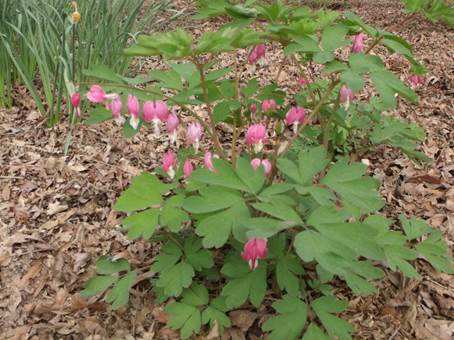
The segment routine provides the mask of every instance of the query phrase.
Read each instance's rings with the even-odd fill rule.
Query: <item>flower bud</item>
[[[210,153],[209,151],[205,153],[204,158],[204,165],[208,170],[213,171],[215,170],[214,167],[212,160],[213,156],[211,152]]]
[[[355,36],[354,35],[351,51],[353,53],[360,53],[362,52],[364,48],[364,44],[363,41],[366,36],[365,34],[361,33],[360,33]]]
[[[411,83],[412,88],[415,88],[423,86],[425,83],[425,79],[423,76],[417,75],[411,75],[413,76],[409,77],[410,85]]]
[[[170,178],[173,179],[175,175],[175,169],[177,162],[176,156],[175,155],[173,151],[170,150],[165,153],[163,157],[162,164],[163,171],[167,173]]]
[[[253,64],[254,64],[260,59],[265,56],[266,48],[264,44],[260,44],[260,45],[255,46],[251,51],[248,57],[248,63],[252,65]]]
[[[267,112],[274,111],[277,109],[277,105],[274,99],[268,99],[263,101],[261,106],[262,112],[266,113]]]
[[[194,169],[193,166],[192,162],[190,160],[186,160],[184,164],[183,169],[184,177],[187,178],[191,175]]]
[[[354,98],[354,95],[352,90],[346,86],[345,85],[341,87],[340,92],[340,101],[343,105],[344,104],[346,110],[348,110],[350,103]]]

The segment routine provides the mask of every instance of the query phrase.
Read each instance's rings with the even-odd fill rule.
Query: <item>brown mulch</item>
[[[83,299],[79,295],[82,285],[94,273],[94,263],[99,255],[105,254],[127,258],[136,266],[146,268],[153,260],[153,249],[149,242],[129,242],[121,230],[119,217],[110,207],[120,192],[127,186],[133,176],[156,165],[167,146],[166,141],[156,141],[150,133],[142,133],[130,140],[123,139],[119,128],[111,122],[96,126],[78,125],[74,131],[70,152],[66,158],[62,152],[68,131],[67,121],[48,130],[30,101],[21,94],[16,97],[16,108],[0,112],[0,339],[178,339],[178,333],[165,328],[166,314],[154,302],[150,286],[144,281],[135,286],[128,306],[115,312],[99,298]],[[435,160],[427,165],[416,164],[395,150],[385,146],[360,157],[370,161],[370,171],[383,182],[382,193],[387,203],[385,211],[388,216],[396,218],[400,213],[413,214],[428,220],[432,226],[441,230],[447,239],[451,249],[454,241],[454,70],[454,31],[441,24],[435,24],[417,15],[402,25],[397,24],[405,18],[398,1],[352,1],[351,9],[373,24],[391,30],[407,39],[413,46],[417,58],[428,67],[429,79],[428,85],[419,90],[420,102],[414,106],[402,102],[395,114],[417,123],[428,131],[422,149]],[[421,281],[407,280],[391,272],[379,285],[378,295],[352,299],[344,315],[355,327],[354,339],[451,339],[454,334],[454,281],[452,276],[437,273],[422,260],[416,264],[423,276]],[[259,310],[258,314],[249,312],[231,313],[235,326],[225,339],[257,339],[262,337],[250,333],[245,335],[251,325],[262,320],[266,311]],[[198,34],[220,23],[193,23],[185,17],[163,30],[182,26]],[[410,67],[397,56],[388,56],[384,50],[377,49],[376,53],[386,55],[386,62],[392,70],[408,76]],[[268,61],[259,71],[273,78],[276,73],[275,62]],[[293,78],[295,70],[288,66],[279,81],[288,87],[287,78]],[[188,5],[187,14],[193,8],[190,1],[177,1],[176,10]],[[147,67],[162,67],[160,60],[150,59]],[[349,290],[339,285],[338,296],[350,296]],[[164,13],[171,17],[175,12]]]

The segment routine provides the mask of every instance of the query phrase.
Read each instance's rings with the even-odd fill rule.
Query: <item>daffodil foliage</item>
[[[349,153],[360,136],[362,147],[386,142],[420,161],[428,158],[416,148],[425,135],[419,127],[381,114],[396,108],[400,100],[417,101],[415,87],[424,85],[423,68],[413,57],[410,46],[398,37],[370,26],[353,14],[288,7],[279,1],[264,6],[250,0],[240,6],[224,1],[201,1],[202,6],[195,18],[203,19],[221,15],[231,20],[223,27],[196,37],[182,30],[138,37],[137,43],[125,52],[134,56],[159,56],[168,62],[168,70],[152,70],[147,76],[123,78],[102,67],[90,69],[85,73],[106,82],[92,87],[86,97],[97,105],[88,119],[92,124],[113,117],[124,129],[126,136],[132,136],[142,129],[152,128],[152,134],[169,145],[161,167],[135,177],[113,206],[114,210],[124,214],[122,226],[130,240],[148,240],[159,253],[153,258],[149,273],[143,273],[143,266],[129,264],[127,260],[103,257],[97,262],[96,275],[87,282],[82,295],[91,296],[106,292],[105,299],[115,309],[127,305],[130,289],[146,275],[150,275],[156,302],[165,303],[170,327],[179,330],[183,340],[212,328],[221,333],[231,325],[229,312],[242,308],[258,309],[265,305],[272,314],[261,326],[270,339],[351,339],[353,327],[339,317],[349,303],[334,296],[333,284],[342,281],[357,295],[375,294],[377,281],[384,277],[387,270],[397,271],[417,280],[420,275],[414,266],[417,261],[427,261],[437,270],[452,273],[451,260],[441,233],[422,220],[402,215],[398,221],[387,218],[380,211],[385,205],[378,191],[381,182],[368,175],[367,165],[350,160]],[[271,45],[280,47],[284,63],[294,63],[301,71],[294,82],[298,88],[294,92],[286,90],[275,82],[267,83],[258,77],[247,78],[242,63],[253,69],[261,68]],[[401,53],[415,73],[408,88],[372,51],[378,45],[383,45],[392,53]],[[376,94],[364,100],[358,98],[366,83],[373,84]],[[319,77],[310,79],[304,71],[317,65],[323,70]],[[228,67],[219,66],[227,54],[235,61]],[[183,117],[190,122],[184,130],[181,123]]]

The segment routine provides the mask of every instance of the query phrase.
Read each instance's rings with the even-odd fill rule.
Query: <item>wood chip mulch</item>
[[[165,327],[166,316],[162,307],[154,303],[151,288],[146,279],[135,286],[128,306],[115,312],[99,298],[84,299],[79,296],[82,285],[93,274],[96,258],[103,254],[127,258],[145,271],[156,253],[149,242],[129,242],[120,229],[120,216],[111,210],[112,203],[135,175],[154,167],[167,147],[166,142],[155,140],[151,133],[142,133],[131,140],[124,139],[119,128],[111,122],[96,126],[76,126],[69,154],[65,157],[62,152],[69,128],[66,120],[53,129],[47,129],[32,103],[19,89],[14,108],[0,112],[0,339],[179,339],[178,333]],[[428,84],[419,91],[420,103],[412,105],[402,102],[395,114],[418,124],[427,130],[427,138],[421,149],[435,160],[428,165],[418,165],[392,148],[382,147],[359,157],[369,159],[371,172],[383,182],[381,192],[387,203],[385,211],[388,216],[397,218],[400,213],[413,214],[428,220],[432,226],[441,230],[448,241],[452,253],[454,238],[454,31],[441,24],[435,24],[418,15],[399,26],[404,17],[400,1],[352,1],[349,9],[361,15],[368,22],[401,35],[413,45],[415,56],[428,67]],[[452,339],[454,335],[454,277],[434,272],[424,261],[418,261],[417,266],[424,277],[419,281],[408,280],[391,272],[378,286],[378,295],[352,298],[349,291],[341,282],[337,287],[337,296],[350,298],[349,309],[343,314],[355,327],[354,339]],[[222,339],[264,339],[253,325],[262,322],[268,310],[262,309],[257,313],[238,311],[230,313],[235,325]],[[376,54],[383,54],[390,69],[409,77],[409,66],[399,57],[390,55],[378,48]],[[220,23],[193,23],[185,16],[164,29],[184,26],[197,34]],[[260,72],[272,79],[276,73],[276,63],[268,59],[263,66],[249,72]],[[287,82],[296,72],[294,66],[287,66],[279,85],[293,87]],[[193,11],[192,1],[175,1],[175,10]],[[150,59],[148,67],[163,67],[158,59]]]

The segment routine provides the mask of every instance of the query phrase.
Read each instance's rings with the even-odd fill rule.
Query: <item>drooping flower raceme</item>
[[[169,115],[169,111],[166,103],[163,101],[157,100],[159,101],[146,101],[144,104],[144,120],[147,122],[153,122],[154,126],[154,131],[156,136],[159,136],[160,132],[160,126],[161,122],[166,122]]]
[[[186,160],[183,167],[183,173],[185,178],[188,178],[192,173],[194,169],[192,162],[190,160]]]
[[[139,115],[140,109],[140,105],[139,101],[137,97],[133,95],[128,95],[127,102],[127,107],[128,111],[131,116],[130,120],[130,124],[133,129],[137,129],[140,122]]]
[[[271,162],[267,159],[261,160],[258,158],[256,158],[251,161],[251,165],[254,170],[256,170],[260,165],[263,166],[265,175],[267,175],[271,172],[272,168]]]
[[[254,64],[260,59],[265,56],[266,48],[264,44],[260,44],[260,45],[255,46],[251,51],[248,57],[248,63],[252,65],[253,64]]]
[[[169,135],[170,142],[175,145],[177,138],[177,129],[179,124],[179,120],[175,112],[171,112],[173,113],[170,113],[166,121],[166,128]]]
[[[173,179],[175,175],[175,169],[177,164],[177,160],[175,155],[173,151],[169,150],[164,155],[162,161],[162,167],[164,172],[166,172],[169,177]]]
[[[215,170],[214,167],[212,159],[213,157],[212,153],[208,151],[208,152],[205,153],[204,158],[204,165],[208,170],[213,171]]]
[[[265,112],[274,111],[277,109],[277,105],[275,100],[273,99],[268,99],[263,101],[261,106],[262,112]]]
[[[359,53],[363,52],[364,47],[364,43],[363,41],[366,36],[365,34],[361,33],[360,33],[355,36],[354,35],[351,51],[353,53]]]
[[[417,75],[411,75],[413,76],[409,77],[409,80],[412,87],[415,88],[423,86],[425,83],[425,79],[423,76]]]
[[[340,101],[343,105],[344,104],[346,110],[348,110],[349,106],[351,101],[353,101],[354,97],[353,91],[345,85],[341,87],[340,92]]]
[[[249,127],[246,133],[246,143],[253,146],[256,153],[262,151],[264,144],[267,140],[267,136],[266,127],[262,124],[254,124]]]
[[[202,127],[199,122],[194,122],[190,124],[189,123],[186,134],[186,143],[189,147],[189,145],[193,145],[196,153],[198,153],[200,140],[203,132]]]
[[[75,92],[77,93],[72,94],[70,98],[71,102],[72,105],[74,109],[74,112],[78,118],[81,114],[80,109],[80,105],[81,97],[79,92]]]
[[[300,107],[292,107],[287,113],[285,119],[286,123],[288,126],[292,125],[293,127],[293,133],[297,133],[298,128],[299,124],[303,124],[305,117],[305,112],[304,108]]]
[[[244,246],[243,251],[241,254],[242,258],[247,262],[251,270],[255,270],[258,265],[258,259],[266,258],[268,250],[267,245],[267,239],[253,238],[247,241]]]

